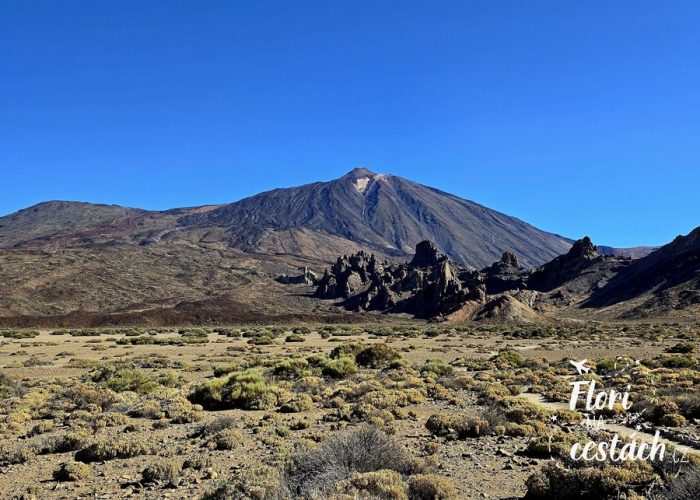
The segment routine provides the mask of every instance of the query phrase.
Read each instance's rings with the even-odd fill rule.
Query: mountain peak
[[[377,175],[376,173],[366,168],[362,167],[357,167],[352,170],[343,176],[343,178],[347,178],[353,180],[360,178],[367,177],[372,177]]]

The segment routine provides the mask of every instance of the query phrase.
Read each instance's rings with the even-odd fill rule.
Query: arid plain
[[[663,494],[663,482],[692,469],[693,453],[700,451],[700,396],[694,347],[700,335],[700,324],[560,324],[520,326],[488,325],[444,326],[412,321],[355,325],[305,325],[198,328],[146,328],[2,331],[0,354],[3,426],[0,487],[11,498],[281,498],[302,494],[312,498],[516,498],[561,498],[561,488],[592,488],[590,499],[622,494]],[[581,424],[582,415],[547,403],[568,401],[569,383],[576,375],[567,359],[585,359],[608,388],[633,384],[633,410],[599,412],[608,420],[624,426],[629,413],[638,416],[644,430],[659,429],[682,450],[690,449],[690,462],[586,464],[563,477],[556,464],[566,460],[571,443],[606,430],[593,431]],[[339,455],[356,459],[350,467],[332,462]]]

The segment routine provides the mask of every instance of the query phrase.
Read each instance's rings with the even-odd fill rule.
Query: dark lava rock
[[[441,254],[433,242],[423,241],[417,245],[415,256],[409,264],[396,265],[377,261],[374,255],[369,256],[364,252],[342,257],[326,272],[320,281],[316,293],[316,297],[329,299],[340,298],[344,299],[341,305],[350,310],[374,310],[388,312],[404,312],[420,317],[428,318],[443,314],[447,314],[457,309],[468,300],[483,300],[485,293],[481,277],[477,272],[464,269]]]
[[[275,281],[284,284],[299,284],[314,285],[318,282],[318,278],[316,274],[304,267],[302,274],[295,276],[290,276],[283,274],[276,278],[275,277]]]
[[[530,271],[520,266],[516,255],[513,252],[505,251],[500,261],[496,262],[491,266],[482,271],[485,276],[486,293],[490,294],[496,294],[511,290],[526,289]]]
[[[416,248],[416,252],[409,266],[414,267],[422,267],[433,266],[443,261],[448,260],[446,256],[439,253],[436,246],[433,242],[425,240],[417,244]]]
[[[583,273],[588,268],[606,258],[598,252],[588,236],[587,236],[574,243],[569,252],[556,258],[537,269],[528,279],[528,288],[542,292],[550,291],[575,278]],[[608,257],[607,258],[614,259],[614,257]]]

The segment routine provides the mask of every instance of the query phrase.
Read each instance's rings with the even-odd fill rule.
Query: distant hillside
[[[538,229],[518,219],[495,211],[468,200],[391,175],[377,174],[365,169],[356,169],[339,179],[265,192],[228,205],[187,208],[159,212],[115,206],[73,202],[46,202],[0,218],[0,248],[55,246],[81,246],[112,243],[145,245],[160,241],[180,240],[205,245],[220,244],[254,253],[298,255],[330,260],[338,254],[367,249],[380,255],[405,258],[411,255],[417,243],[428,238],[452,259],[464,265],[481,268],[499,259],[505,250],[515,252],[526,267],[536,267],[567,251],[571,244],[568,239]]]
[[[700,304],[700,226],[685,236],[679,236],[670,243],[661,247],[644,258],[636,260],[610,280],[607,285],[593,294],[585,306],[591,308],[608,307],[628,301],[633,305],[623,315],[627,317],[643,317],[683,309],[691,305]]]
[[[8,248],[34,240],[48,242],[54,236],[88,231],[95,228],[144,213],[144,211],[112,205],[104,205],[76,202],[51,201],[41,203],[4,217],[0,217],[0,247]]]
[[[614,248],[614,247],[598,245],[597,248],[599,253],[603,255],[607,255],[623,257],[628,257],[634,259],[643,258],[660,247],[644,246],[625,248]]]

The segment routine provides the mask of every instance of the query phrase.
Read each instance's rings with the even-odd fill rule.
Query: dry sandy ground
[[[29,386],[37,384],[68,387],[85,379],[90,369],[67,367],[70,359],[104,362],[152,355],[163,356],[186,367],[178,371],[189,385],[212,376],[212,368],[256,354],[266,359],[293,354],[308,356],[315,353],[327,354],[341,342],[360,340],[367,343],[386,342],[399,351],[410,366],[420,367],[426,360],[440,358],[446,362],[489,357],[506,347],[518,351],[523,357],[553,361],[568,357],[593,359],[623,355],[635,358],[648,358],[662,353],[675,339],[660,341],[644,340],[632,334],[626,337],[564,340],[554,338],[536,339],[509,339],[498,333],[442,334],[436,337],[380,338],[365,333],[353,336],[324,338],[315,330],[301,343],[285,343],[285,335],[276,338],[273,345],[250,346],[247,338],[230,338],[212,333],[207,344],[192,346],[142,345],[138,346],[116,345],[121,334],[81,337],[50,335],[51,330],[43,330],[39,336],[29,339],[0,339],[0,372]],[[204,411],[203,421],[153,428],[154,419],[130,418],[131,431],[125,434],[125,425],[103,430],[112,436],[128,435],[156,442],[159,455],[185,457],[208,453],[212,462],[207,472],[186,469],[177,488],[141,484],[141,472],[155,458],[151,455],[93,463],[90,478],[77,482],[55,482],[51,476],[58,464],[72,459],[74,452],[38,455],[25,463],[0,467],[0,498],[195,498],[212,488],[218,479],[243,470],[252,462],[270,462],[308,440],[317,441],[337,428],[335,423],[322,420],[331,410],[315,403],[312,410],[295,414],[281,414],[274,411],[246,411],[242,410]],[[516,455],[527,444],[527,438],[489,436],[476,439],[442,442],[430,457],[436,472],[452,479],[460,498],[519,498],[525,494],[525,480],[543,461]],[[478,411],[474,394],[459,390],[457,403],[448,407],[445,401],[428,398],[425,402],[406,407],[407,417],[395,422],[396,437],[416,455],[426,457],[425,447],[436,440],[425,428],[427,417],[439,411],[474,413]],[[201,441],[191,437],[198,427],[224,415],[234,416],[245,439],[236,449],[219,451],[202,448]],[[308,428],[292,431],[287,429],[302,420]],[[3,437],[4,442],[23,439],[10,434]],[[360,370],[358,377],[371,377],[370,371]],[[44,362],[42,366],[29,366],[32,359]],[[163,337],[179,335],[174,332],[157,335]]]

